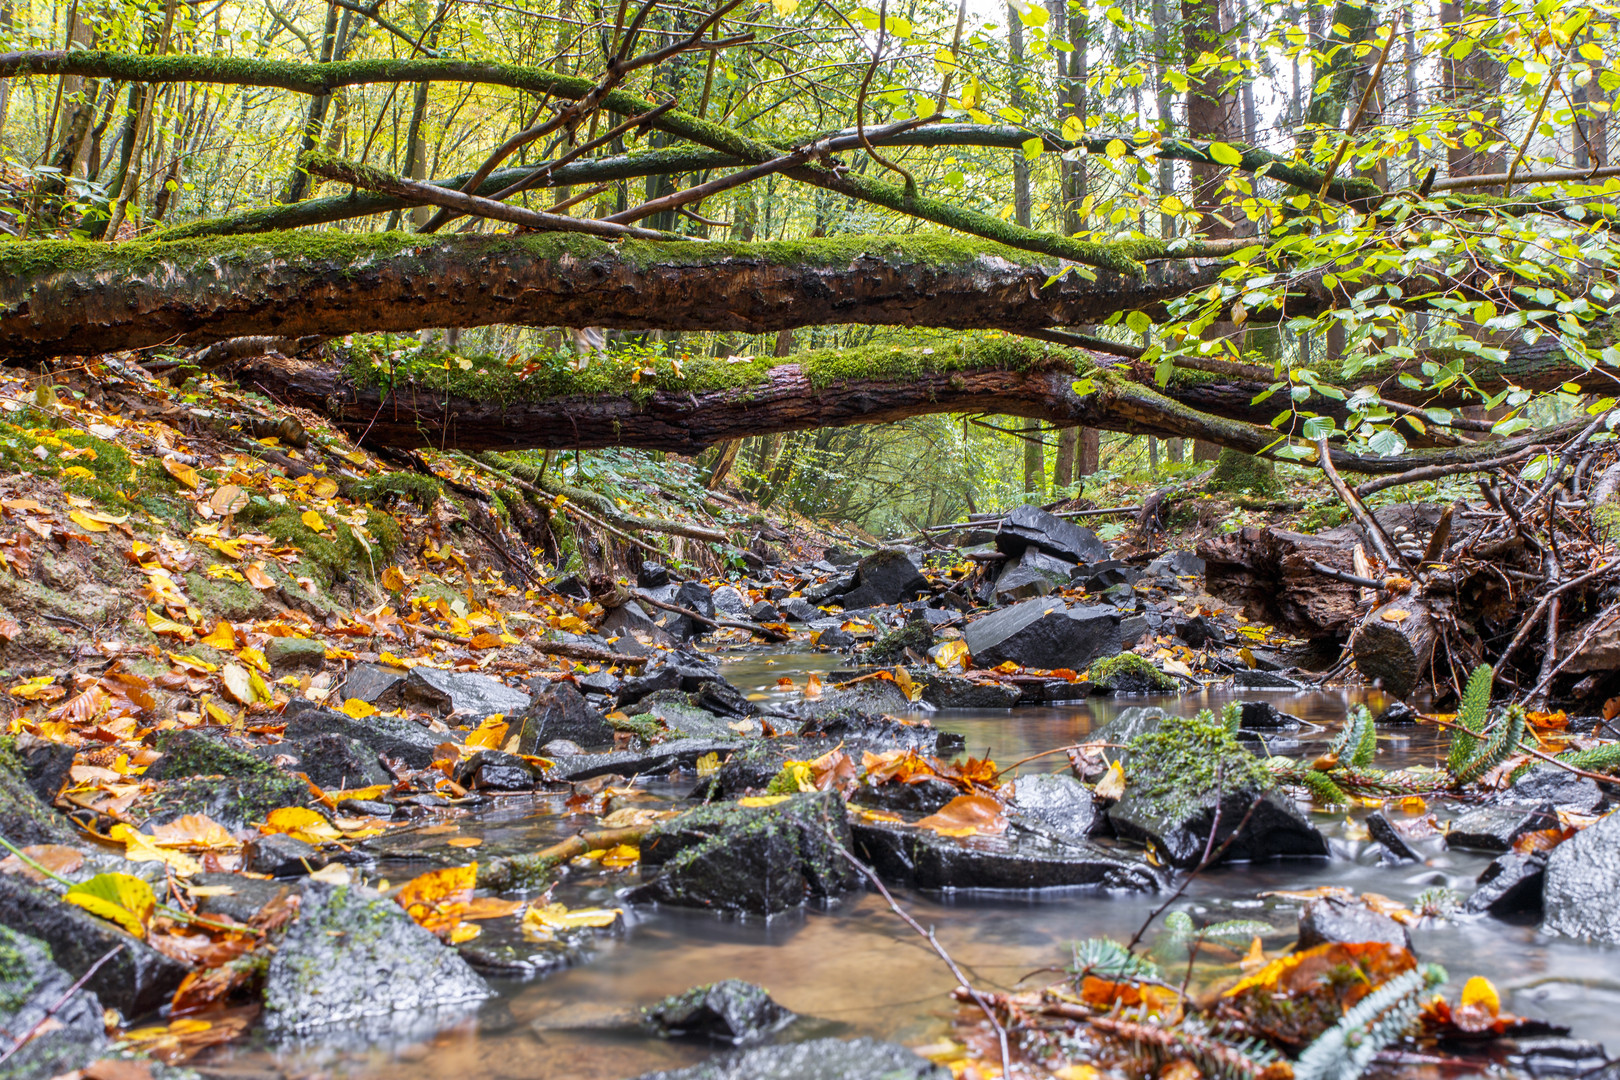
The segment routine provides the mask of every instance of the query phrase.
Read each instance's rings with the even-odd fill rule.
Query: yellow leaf
[[[717,754],[712,752],[698,758],[695,763],[696,770],[699,777],[712,776],[720,770],[720,762]]]
[[[766,796],[752,796],[740,798],[737,802],[738,806],[751,808],[770,807],[786,801],[792,796],[784,795],[770,795]]]
[[[287,834],[315,845],[340,839],[342,834],[322,816],[314,811],[303,807],[283,807],[270,812],[264,825],[260,826],[260,832],[266,834]]]
[[[318,532],[325,531],[326,527],[326,523],[319,513],[312,510],[306,510],[300,515],[300,519],[304,525],[314,531]]]
[[[145,614],[145,619],[148,629],[157,634],[170,634],[184,637],[188,639],[193,635],[192,629],[184,625],[157,614],[148,608]]]
[[[969,663],[969,651],[966,642],[960,638],[940,643],[933,651],[932,656],[935,663],[943,670],[950,670],[955,667],[965,671]]]
[[[923,687],[912,679],[905,668],[896,666],[893,670],[894,681],[905,694],[908,700],[914,702],[920,700],[923,692]]]
[[[502,715],[498,714],[485,718],[476,729],[469,733],[465,741],[466,746],[495,750],[499,750],[505,741],[509,726]]]
[[[1117,800],[1124,795],[1126,784],[1126,778],[1122,767],[1118,761],[1111,764],[1105,776],[1098,783],[1095,790],[1096,797]]]
[[[462,848],[470,848],[480,846],[483,842],[482,838],[478,837],[462,836],[448,839],[445,844],[453,847]]]
[[[255,563],[246,567],[243,572],[247,579],[248,583],[256,589],[267,590],[275,587],[275,582],[265,571],[262,563]]]
[[[200,643],[219,650],[229,652],[234,651],[238,647],[234,629],[230,623],[224,620],[219,620],[209,634],[200,639]]]
[[[165,457],[162,462],[164,469],[179,483],[189,489],[195,490],[199,484],[199,475],[193,467],[173,457]]]
[[[239,705],[251,705],[256,699],[249,670],[239,664],[232,663],[224,666],[221,672],[221,680],[227,697]]]
[[[260,702],[269,703],[274,701],[271,691],[258,671],[250,669],[248,673],[249,686],[255,700]]]
[[[391,592],[399,592],[407,586],[403,576],[396,566],[388,566],[380,576],[380,582],[383,588]]]
[[[190,876],[201,872],[202,866],[197,860],[182,852],[160,847],[153,843],[152,838],[123,823],[116,823],[109,831],[108,836],[125,844],[125,858],[133,862],[164,862],[181,876]]]
[[[552,903],[542,907],[532,906],[525,912],[522,922],[522,929],[526,938],[549,939],[556,930],[578,928],[599,928],[611,926],[622,917],[621,909],[593,908],[571,910],[561,903]]]
[[[354,719],[364,719],[376,714],[379,710],[369,703],[357,698],[346,699],[340,709],[343,713]]]
[[[1459,1006],[1478,1006],[1494,1017],[1498,1016],[1500,1009],[1500,1001],[1498,992],[1490,980],[1482,976],[1474,976],[1468,980],[1463,989]]]
[[[322,498],[330,498],[338,494],[339,488],[338,483],[329,477],[320,477],[311,488],[313,494]]]
[[[621,844],[606,852],[600,861],[602,866],[608,868],[621,868],[635,865],[640,859],[639,848],[631,845]]]
[[[73,523],[88,532],[99,533],[108,531],[109,526],[105,523],[97,521],[81,510],[70,510],[68,517]]]
[[[268,673],[270,669],[268,662],[262,651],[258,649],[247,647],[238,651],[236,655],[246,665],[262,673]]]
[[[237,484],[226,484],[215,490],[208,500],[209,505],[217,514],[228,515],[240,512],[249,503],[249,494]]]
[[[449,937],[450,944],[455,945],[469,941],[479,936],[483,928],[475,923],[462,922],[455,925],[451,931]]]
[[[204,711],[213,722],[222,726],[233,727],[238,725],[239,719],[213,701],[207,701],[204,705]]]
[[[425,873],[407,883],[396,896],[396,900],[419,925],[434,931],[452,931],[466,912],[476,885],[477,865],[476,861],[466,866],[446,868]]]
[[[146,881],[132,875],[117,873],[103,873],[71,887],[63,896],[63,900],[118,925],[138,938],[144,938],[156,905],[156,899],[151,887]]]
[[[89,469],[81,465],[74,465],[63,469],[59,476],[64,479],[95,479],[95,474]]]
[[[168,652],[166,654],[173,663],[196,674],[212,674],[218,670],[218,666],[196,657]]]

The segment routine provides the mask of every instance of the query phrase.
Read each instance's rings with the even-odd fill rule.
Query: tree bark
[[[1371,613],[1355,635],[1352,650],[1357,668],[1366,679],[1376,682],[1388,693],[1400,698],[1407,698],[1429,672],[1441,632],[1427,601],[1408,596],[1400,596]]]

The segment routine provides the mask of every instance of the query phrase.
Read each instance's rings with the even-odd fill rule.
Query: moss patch
[[[1222,449],[1207,487],[1211,490],[1231,493],[1242,492],[1264,496],[1273,496],[1281,491],[1281,485],[1276,476],[1274,465],[1269,461],[1230,449]]]
[[[327,585],[354,577],[370,579],[389,563],[403,540],[403,534],[394,519],[374,508],[367,518],[366,530],[373,536],[369,546],[359,538],[348,524],[328,515],[320,515],[326,528],[317,531],[304,522],[303,512],[294,506],[275,503],[256,495],[236,518],[240,522],[257,527],[276,540],[299,548],[301,561],[321,585]]]
[[[1090,668],[1091,681],[1099,688],[1122,693],[1175,692],[1179,685],[1173,677],[1160,670],[1146,658],[1134,652],[1123,652],[1115,656],[1095,663]]]
[[[1130,740],[1127,773],[1131,793],[1144,801],[1152,814],[1174,822],[1184,820],[1198,807],[1213,799],[1215,791],[1268,790],[1276,784],[1272,772],[1242,746],[1225,726],[1215,719],[1167,717],[1156,730]]]

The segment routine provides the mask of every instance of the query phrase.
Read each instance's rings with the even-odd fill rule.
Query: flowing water
[[[612,1080],[699,1061],[706,1049],[645,1036],[634,1026],[634,1010],[697,984],[735,977],[760,984],[803,1018],[787,1037],[870,1035],[916,1045],[937,1042],[948,1033],[953,980],[934,953],[872,893],[764,922],[672,909],[633,914],[623,935],[601,939],[590,961],[531,981],[495,982],[500,995],[472,1017],[423,1041],[345,1047],[319,1043],[271,1054],[252,1045],[215,1051],[206,1064],[228,1072],[361,1077]],[[1163,897],[1062,890],[1034,894],[960,893],[947,896],[900,892],[896,896],[918,920],[937,929],[938,938],[979,987],[999,989],[1042,985],[1069,959],[1071,942],[1095,935],[1129,939]],[[1498,986],[1506,1009],[1568,1025],[1573,1035],[1620,1045],[1620,953],[1543,936],[1532,926],[1463,917],[1415,927],[1414,946],[1421,959],[1443,963],[1457,986],[1470,975],[1484,974]],[[1427,863],[1381,868],[1356,813],[1313,815],[1332,843],[1331,859],[1222,867],[1194,879],[1178,906],[1197,915],[1268,920],[1278,928],[1264,943],[1277,950],[1294,937],[1297,901],[1256,899],[1263,891],[1338,886],[1410,903],[1424,890],[1447,886],[1466,896],[1488,858],[1427,844]],[[1186,712],[1265,692],[1156,698],[1102,699],[1011,711],[943,711],[930,714],[932,724],[965,735],[971,752],[1004,763],[1079,741],[1126,706],[1159,703]],[[461,832],[484,837],[480,856],[535,849],[582,826],[581,818],[567,819],[556,795],[503,801],[501,810],[465,824]],[[778,678],[826,675],[838,658],[812,652],[727,653],[725,675],[742,689],[770,697]],[[1290,754],[1316,753],[1363,691],[1267,694],[1276,706],[1313,724]],[[1445,750],[1434,729],[1427,726],[1382,733],[1379,767],[1440,762]],[[571,904],[612,903],[613,889],[634,881],[632,870],[564,898]],[[677,798],[691,785],[650,785],[649,798]],[[1024,767],[1059,770],[1067,761],[1059,754]],[[1445,819],[1457,809],[1437,800],[1428,809]],[[420,871],[395,865],[395,880]]]

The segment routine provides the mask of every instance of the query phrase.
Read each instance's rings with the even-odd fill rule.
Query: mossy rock
[[[191,777],[212,777],[251,778],[278,777],[282,775],[274,766],[245,750],[232,745],[223,738],[193,728],[159,732],[155,740],[155,747],[163,756],[147,770],[146,779],[169,780]]]
[[[0,835],[14,844],[24,845],[49,843],[74,844],[76,836],[63,819],[42,801],[29,786],[20,760],[15,751],[14,738],[0,736]]]
[[[1090,669],[1090,679],[1096,688],[1116,693],[1173,693],[1180,687],[1174,678],[1156,667],[1149,659],[1133,652],[1122,652],[1116,656],[1095,662]]]
[[[353,578],[372,579],[391,562],[404,537],[396,522],[384,512],[374,509],[367,515],[366,530],[374,539],[369,545],[360,539],[349,525],[329,515],[320,515],[323,527],[317,531],[303,520],[303,511],[292,505],[279,504],[255,495],[236,518],[244,524],[256,526],[276,540],[299,548],[300,563],[319,584],[328,586],[336,582]]]
[[[396,499],[407,501],[424,510],[430,509],[443,495],[443,486],[439,479],[415,472],[385,472],[348,483],[345,492],[346,497],[358,503],[368,503],[381,507]]]
[[[926,622],[910,622],[881,636],[870,646],[856,655],[856,662],[865,665],[877,665],[899,662],[908,648],[921,657],[925,657],[934,643],[933,629]]]
[[[1267,460],[1230,449],[1223,449],[1218,457],[1212,476],[1206,486],[1208,490],[1230,493],[1247,493],[1258,496],[1275,496],[1283,490],[1276,476],[1274,465]]]

